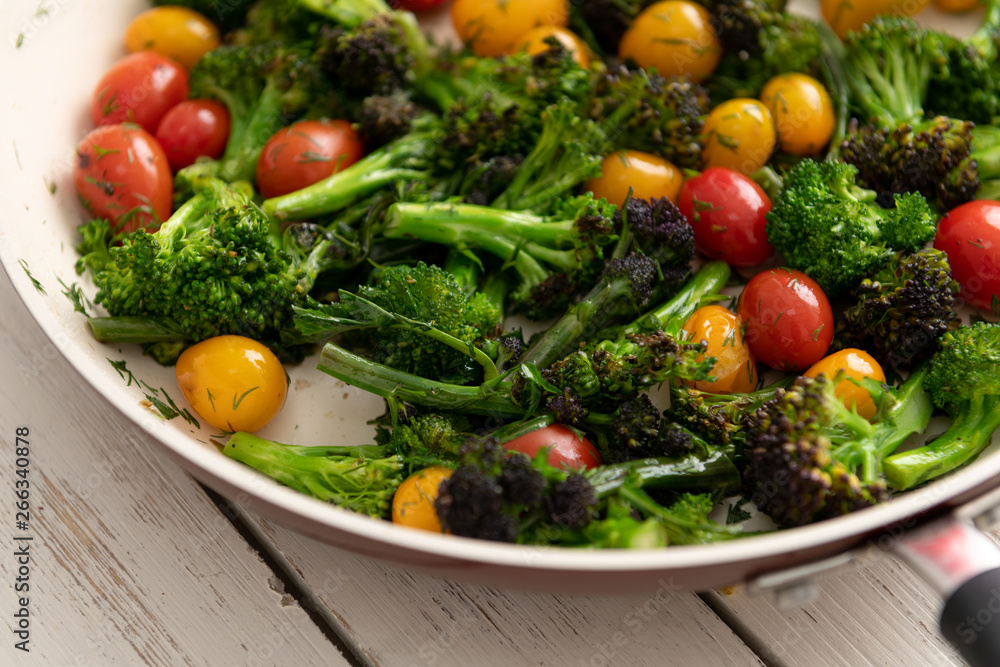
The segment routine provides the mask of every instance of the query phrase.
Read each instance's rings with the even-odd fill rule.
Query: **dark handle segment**
[[[1000,664],[1000,568],[996,568],[977,575],[960,586],[947,600],[941,615],[940,627],[943,635],[955,646],[972,667],[995,667]]]

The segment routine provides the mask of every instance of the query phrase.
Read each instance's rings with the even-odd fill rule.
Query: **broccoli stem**
[[[97,341],[104,343],[146,343],[184,341],[189,338],[170,323],[150,317],[138,316],[119,316],[117,317],[92,317],[87,319]]]
[[[426,171],[415,164],[423,162],[433,151],[433,142],[430,132],[416,132],[405,136],[375,151],[349,167],[305,188],[280,196],[265,200],[262,207],[265,213],[280,220],[297,219],[304,220],[335,212],[370,194],[400,181],[419,179],[426,176]]]
[[[368,20],[393,11],[383,0],[297,0],[298,4],[311,11],[334,21],[347,28],[353,28]]]
[[[404,467],[403,458],[395,455],[381,458],[383,452],[381,447],[316,447],[289,445],[275,442],[244,432],[237,432],[232,435],[223,449],[223,454],[248,465],[277,481],[300,492],[347,509],[374,517],[386,517],[393,494],[402,479]]]
[[[478,386],[462,386],[427,379],[373,362],[350,352],[331,342],[324,346],[318,365],[319,369],[346,383],[387,399],[392,398],[437,409],[458,411],[506,419],[523,417],[526,411],[512,398],[510,382],[503,376]]]
[[[979,396],[962,405],[953,416],[952,424],[945,433],[922,447],[892,455],[885,460],[884,468],[886,477],[891,487],[901,491],[909,489],[950,472],[970,462],[990,444],[993,434],[1000,425],[1000,396]]]
[[[727,455],[717,449],[706,456],[693,453],[683,458],[660,457],[634,460],[621,463],[599,466],[587,474],[588,478],[600,499],[618,492],[626,485],[639,488],[678,489],[708,489],[731,488],[738,486],[741,478],[739,472]]]
[[[560,359],[580,341],[587,340],[594,336],[610,319],[617,315],[621,308],[621,304],[634,302],[634,282],[630,275],[619,275],[612,277],[604,276],[592,290],[578,303],[573,306],[565,315],[542,334],[522,355],[519,363],[531,363],[540,368],[547,368]]]
[[[878,460],[883,460],[894,452],[911,434],[924,432],[933,413],[933,405],[929,395],[924,389],[924,383],[929,367],[924,363],[914,371],[909,377],[893,394],[894,401],[884,415],[878,417],[875,427],[874,436]],[[879,390],[887,392],[888,388],[882,384],[878,390],[872,387],[873,382],[863,382],[877,405],[884,399],[879,396]]]
[[[619,338],[632,334],[660,330],[672,336],[677,336],[692,313],[708,299],[714,297],[726,284],[731,274],[731,267],[725,261],[712,261],[704,264],[681,289],[669,300],[625,326],[620,332]]]
[[[282,94],[273,82],[269,82],[264,88],[251,116],[233,128],[224,153],[218,164],[218,177],[227,182],[242,181],[250,181],[254,178],[257,164],[267,139],[288,122],[283,111]]]

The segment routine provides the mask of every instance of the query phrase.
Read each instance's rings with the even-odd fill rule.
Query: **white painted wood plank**
[[[957,666],[965,664],[955,651],[938,633],[938,617],[941,600],[931,588],[901,561],[887,554],[863,565],[834,573],[817,581],[822,595],[812,603],[790,610],[780,608],[772,595],[749,596],[743,588],[738,588],[730,595],[711,593],[713,604],[728,619],[730,614],[741,628],[741,635],[771,666],[823,665],[827,667],[910,667],[914,665]]]
[[[379,665],[594,665],[633,665],[744,666],[761,664],[756,655],[693,593],[670,593],[666,586],[647,595],[612,597],[549,595],[460,584],[414,573],[324,545],[267,521],[250,515],[246,517],[276,550],[275,558],[284,558],[315,595],[317,608],[329,614],[334,622],[339,623],[370,660]]]
[[[277,590],[273,574],[201,488],[173,463],[157,454],[144,434],[94,394],[38,329],[13,291],[6,274],[0,271],[0,339],[0,523],[0,616],[11,629],[17,609],[15,535],[31,535],[28,604],[31,634],[28,655],[14,648],[15,636],[0,632],[0,664],[75,665],[346,665],[347,661],[305,612]],[[29,427],[31,518],[28,532],[14,528],[15,427]]]

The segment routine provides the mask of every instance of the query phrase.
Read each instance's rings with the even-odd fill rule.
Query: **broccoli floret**
[[[217,176],[229,182],[253,179],[259,155],[268,139],[278,130],[306,111],[315,101],[328,93],[329,87],[312,58],[310,45],[306,44],[287,45],[276,42],[244,46],[224,45],[207,53],[192,69],[189,76],[191,97],[216,99],[228,108],[230,119],[230,130],[225,152],[218,161],[199,162],[182,170],[181,174]]]
[[[921,368],[896,390],[871,382],[863,384],[879,407],[874,424],[848,409],[834,393],[839,377],[797,378],[787,391],[783,390],[759,410],[747,438],[746,447],[748,460],[745,477],[752,490],[752,501],[781,526],[796,526],[842,515],[882,502],[889,497],[882,463],[911,434],[925,430],[933,407],[923,387],[926,370]]]
[[[392,313],[423,322],[428,322],[467,345],[481,345],[484,339],[497,339],[502,330],[502,312],[484,294],[466,294],[452,275],[438,267],[421,263],[411,266],[399,265],[382,269],[373,274],[371,284],[358,289],[358,295]],[[363,346],[373,348],[373,359],[389,366],[425,377],[461,384],[481,379],[481,370],[470,357],[416,332],[393,330],[390,325],[358,332],[358,342]]]
[[[358,123],[358,133],[367,151],[373,151],[407,134],[410,130],[413,122],[420,112],[408,93],[401,91],[396,91],[388,95],[375,95],[367,97],[362,101]]]
[[[101,218],[94,218],[76,228],[81,238],[76,248],[78,259],[76,263],[76,270],[78,274],[82,274],[89,270],[94,275],[113,261],[110,249],[118,244],[124,236],[123,232],[116,233],[107,219]]]
[[[785,12],[770,12],[770,18],[763,22],[759,18],[744,23],[751,31],[738,31],[734,34],[743,34],[742,45],[727,46],[720,63],[711,77],[705,83],[714,105],[733,98],[757,98],[765,85],[775,76],[791,73],[802,73],[817,76],[821,71],[822,42],[817,24],[809,18]],[[720,38],[725,39],[729,33],[721,30]],[[761,27],[753,33],[752,28],[759,23]],[[765,3],[753,2],[758,5]]]
[[[961,288],[953,278],[946,254],[936,249],[924,249],[914,254],[898,253],[891,263],[870,278],[866,278],[853,291],[854,302],[845,311],[837,327],[834,344],[839,349],[856,347],[868,351],[885,367],[897,371],[906,370],[936,352],[938,338],[946,332],[955,330],[961,323],[955,308],[955,300]]]
[[[278,443],[244,432],[237,432],[231,436],[222,450],[224,455],[243,462],[275,480],[300,492],[326,502],[376,518],[387,518],[393,494],[404,478],[405,466],[403,457],[385,452],[380,446],[301,446]]]
[[[98,291],[94,301],[103,305],[111,317],[91,318],[90,323],[97,339],[103,342],[195,342],[218,335],[235,334],[257,339],[283,353],[292,352],[282,345],[282,333],[291,328],[292,305],[306,298],[313,278],[325,259],[327,246],[324,240],[294,258],[285,253],[268,220],[244,193],[214,178],[195,181],[195,196],[182,206],[154,234],[141,230],[125,235],[121,246],[110,248],[112,261],[94,275]]]
[[[324,24],[319,30],[317,57],[323,69],[335,85],[349,93],[363,97],[374,94],[385,95],[407,87],[415,76],[427,68],[430,60],[429,47],[413,15],[407,12],[391,11],[386,5],[385,10],[353,26]],[[342,3],[334,2],[327,4],[332,7]]]
[[[941,115],[965,119],[980,125],[991,125],[1000,113],[1000,70],[997,66],[997,45],[1000,40],[1000,3],[995,0],[983,0],[986,10],[983,22],[977,31],[964,40],[945,34],[938,34],[945,60],[936,67],[929,86],[926,104],[928,114],[932,116]]]
[[[977,129],[963,110],[970,105],[972,114],[981,115],[981,106],[960,91],[950,95],[958,107],[954,118],[928,116],[925,110],[932,81],[945,75],[950,81],[955,70],[985,66],[969,60],[981,57],[975,48],[956,49],[954,39],[920,27],[907,18],[880,17],[849,36],[843,54],[842,67],[852,103],[860,117],[836,151],[842,158],[859,167],[861,184],[887,193],[920,192],[946,210],[976,198],[982,183],[1000,178],[1000,157],[996,156],[995,128],[987,126]],[[984,81],[974,81],[968,84],[985,95],[995,98]],[[948,107],[934,104],[941,92],[936,91],[928,106]],[[991,8],[991,15],[1000,13],[1000,8]]]
[[[702,391],[680,384],[670,387],[671,403],[666,416],[709,441],[721,444],[737,456],[741,455],[749,431],[758,409],[775,397],[777,392],[789,383],[785,380],[780,380],[753,392],[720,394]]]
[[[890,456],[885,463],[885,473],[893,489],[906,490],[947,473],[972,461],[991,441],[992,435],[1000,425],[1000,324],[978,322],[944,334],[940,339],[941,350],[930,360],[925,386],[936,406],[947,411],[952,421],[947,431],[924,446]]]
[[[788,173],[781,192],[767,216],[766,230],[769,240],[784,257],[789,267],[803,271],[819,283],[828,296],[839,295],[857,285],[863,277],[871,275],[888,263],[896,250],[916,251],[933,238],[936,231],[936,219],[924,197],[916,193],[893,196],[895,207],[886,209],[875,203],[877,193],[856,185],[857,168],[832,159],[821,163],[805,158]]]
[[[684,78],[665,78],[653,72],[620,67],[595,74],[593,87],[585,114],[599,125],[612,142],[613,149],[633,149],[656,154],[680,167],[694,168],[699,164],[701,153],[700,134],[709,109],[708,91]]]

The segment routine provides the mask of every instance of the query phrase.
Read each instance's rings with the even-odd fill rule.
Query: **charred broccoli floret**
[[[685,78],[665,78],[654,72],[620,67],[595,74],[593,86],[585,113],[602,127],[616,149],[633,149],[656,154],[681,167],[695,168],[699,164],[701,153],[700,135],[709,107],[707,90]]]
[[[800,377],[759,410],[747,438],[746,447],[748,461],[745,473],[755,504],[781,526],[798,526],[860,510],[886,500],[889,496],[882,463],[911,433],[924,431],[932,412],[931,402],[923,388],[926,370],[921,368],[896,390],[869,382],[864,385],[879,407],[874,424],[848,409],[834,393],[838,379],[821,375],[817,378]]]
[[[923,195],[911,193],[894,196],[894,208],[883,208],[876,203],[877,193],[856,185],[857,169],[851,165],[831,159],[821,163],[805,158],[788,173],[781,191],[767,217],[766,229],[769,240],[784,257],[789,267],[803,271],[815,280],[829,296],[842,294],[887,264],[897,250],[916,251],[935,236],[936,219]]]
[[[886,266],[870,278],[865,278],[853,291],[854,303],[847,308],[838,324],[834,342],[837,348],[861,348],[869,352],[884,366],[897,371],[910,369],[914,364],[931,356],[938,349],[937,339],[946,332],[955,330],[961,323],[955,308],[955,300],[960,290],[959,284],[953,279],[946,254],[936,249],[924,249],[914,254],[900,253]]]

